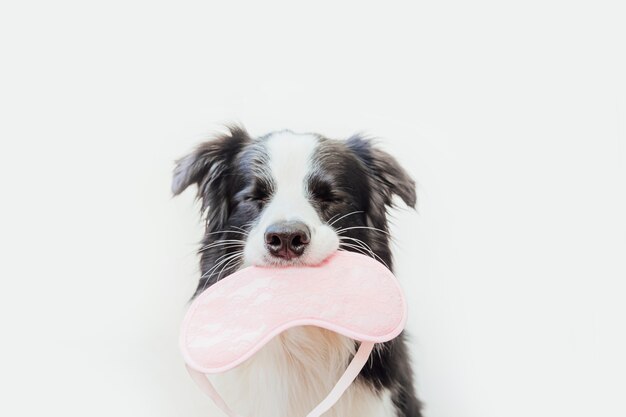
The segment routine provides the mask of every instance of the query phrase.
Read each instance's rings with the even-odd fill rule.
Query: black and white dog
[[[386,212],[396,194],[411,208],[416,204],[415,183],[390,155],[372,146],[371,141],[356,135],[345,141],[328,139],[316,134],[297,134],[285,129],[253,140],[243,128],[231,127],[228,133],[202,144],[189,155],[179,160],[175,169],[172,189],[175,196],[193,184],[197,185],[202,211],[206,216],[206,230],[200,251],[202,274],[196,294],[241,267],[253,264],[266,265],[317,264],[337,250],[347,250],[367,254],[392,267]],[[227,402],[239,413],[247,417],[284,417],[305,416],[332,388],[345,369],[355,351],[355,341],[326,330],[307,326],[289,330],[280,335],[244,364],[218,377],[215,383]],[[336,417],[421,417],[420,404],[416,397],[406,344],[402,335],[392,341],[378,346],[360,375],[341,399],[326,415]]]

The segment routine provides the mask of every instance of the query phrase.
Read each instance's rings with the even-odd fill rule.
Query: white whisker
[[[330,223],[327,224],[330,226],[331,226],[344,218],[349,216],[350,215],[359,213],[363,213],[363,211],[354,211],[343,215]],[[337,216],[333,216],[333,218],[335,217]],[[332,218],[328,221],[332,220]]]
[[[378,228],[366,226],[352,226],[354,227],[350,227],[339,229],[336,231],[338,234],[345,231],[355,229],[365,229],[372,230],[384,233],[390,236],[390,232]]]
[[[208,235],[221,234],[234,233],[241,234],[246,236],[248,235],[247,231],[246,233],[240,231],[234,230],[221,230],[219,231],[218,231],[206,233]]]
[[[356,245],[345,243],[340,243],[339,246],[342,247],[346,247],[351,248],[360,253],[368,257],[372,257],[373,258],[369,253],[362,248]]]
[[[222,268],[217,276],[216,282],[220,281],[222,273],[234,267],[237,267],[237,263],[240,259],[239,256],[228,261]],[[231,265],[232,266],[228,267],[232,262],[235,262],[235,264]]]
[[[242,227],[235,226],[231,226],[243,232],[246,236],[249,235],[249,231]],[[251,224],[246,223],[248,224],[244,225],[245,226],[249,225]]]
[[[348,239],[355,242],[355,243],[360,245],[365,249],[371,254],[373,258],[377,259],[379,261],[387,267],[387,269],[391,269],[389,267],[383,259],[372,250],[370,246],[360,239],[358,239],[346,236],[340,236],[339,238],[341,242],[344,239]]]
[[[340,236],[339,238],[341,242],[342,241],[345,239],[352,240],[350,241],[356,242],[353,244],[356,244],[360,246],[364,249],[371,253],[373,257],[375,255],[372,249],[360,239],[353,238],[345,236]]]
[[[230,243],[232,244],[215,245],[217,246],[205,248],[198,251],[199,252],[203,252],[207,250],[211,249],[215,247],[219,247],[221,249],[241,248],[245,246],[246,245],[239,243]]]
[[[235,252],[237,253],[230,254],[224,259],[219,262],[210,269],[205,274],[204,273],[200,279],[204,278],[207,274],[211,273],[206,279],[205,283],[203,285],[201,292],[205,290],[208,283],[211,277],[217,269],[218,268],[231,260],[243,255],[243,252]],[[212,273],[210,272],[213,271]]]
[[[216,259],[214,265],[206,272],[200,277],[200,280],[206,276],[217,267],[221,265],[221,264],[232,256],[239,253],[240,252],[236,252],[234,253],[227,253],[223,255]]]
[[[242,240],[236,239],[226,239],[222,240],[218,240],[211,243],[200,248],[201,251],[215,246],[219,246],[223,244],[227,244],[236,243],[245,244],[246,242]]]

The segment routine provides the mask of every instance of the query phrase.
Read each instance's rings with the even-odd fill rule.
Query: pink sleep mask
[[[406,304],[401,290],[394,275],[382,264],[367,256],[344,251],[336,253],[319,265],[277,268],[251,266],[238,271],[212,285],[195,299],[184,318],[180,339],[181,350],[188,369],[193,378],[221,409],[231,416],[236,416],[219,396],[204,374],[221,373],[235,367],[251,357],[275,336],[291,327],[309,325],[325,328],[361,342],[360,346],[346,371],[332,391],[307,417],[317,417],[329,409],[358,375],[368,358],[374,344],[388,341],[399,335],[406,323]]]

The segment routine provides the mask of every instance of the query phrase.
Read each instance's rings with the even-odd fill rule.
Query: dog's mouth
[[[340,250],[336,249],[324,257],[316,257],[312,259],[309,259],[305,257],[295,257],[290,259],[284,258],[280,258],[269,256],[264,257],[263,261],[255,266],[276,267],[294,267],[310,266],[310,267],[319,265],[323,263],[332,256]]]

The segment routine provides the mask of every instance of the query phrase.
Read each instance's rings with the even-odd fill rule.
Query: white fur
[[[296,220],[304,222],[309,228],[311,232],[311,240],[302,256],[291,261],[306,264],[315,264],[322,261],[338,249],[339,240],[334,230],[321,221],[314,208],[307,197],[306,183],[308,175],[312,168],[312,159],[319,140],[314,135],[306,134],[295,134],[291,132],[285,131],[275,133],[267,139],[267,146],[269,157],[269,171],[275,185],[274,195],[264,209],[258,222],[250,231],[244,251],[244,264],[248,265],[253,264],[258,265],[277,264],[277,260],[268,254],[264,241],[264,234],[267,227],[277,222]]]
[[[213,378],[218,390],[233,409],[244,417],[305,417],[330,391],[345,370],[355,351],[354,341],[336,333],[316,327],[300,327],[291,329],[278,336],[245,363],[226,373]],[[318,141],[315,136],[288,132],[278,132],[268,138],[269,172],[275,184],[274,195],[263,211],[258,222],[250,231],[244,251],[245,264],[265,265],[278,263],[269,256],[264,244],[264,232],[269,225],[281,221],[298,220],[304,222],[311,230],[311,240],[303,255],[295,260],[304,264],[315,264],[320,262],[338,249],[338,238],[333,229],[322,222],[307,197],[306,183],[307,177],[312,168],[312,160]],[[330,417],[395,417],[395,409],[387,390],[377,393],[367,384],[355,382],[325,416]]]
[[[245,417],[304,417],[328,394],[347,366],[355,349],[354,341],[330,331],[315,327],[301,327],[289,330],[279,335],[248,361],[233,370],[213,378],[218,390],[234,411]],[[329,417],[395,417],[395,409],[387,390],[377,393],[367,384],[354,382],[341,398],[324,416]]]

